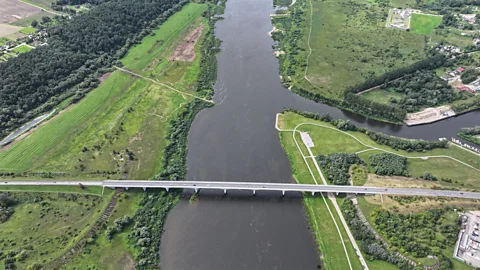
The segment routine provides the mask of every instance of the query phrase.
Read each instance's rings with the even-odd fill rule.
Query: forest
[[[438,256],[441,264],[440,269],[452,269],[452,264],[450,260],[442,255],[442,251],[448,246],[453,246],[457,238],[458,230],[458,226],[455,220],[447,220],[444,215],[448,209],[435,209],[413,214],[395,214],[378,208],[373,211],[372,216],[375,226],[384,238],[391,246],[396,248],[402,253],[408,252],[412,256],[416,258],[421,258],[433,255]],[[436,237],[440,233],[444,238]]]
[[[391,103],[409,112],[415,112],[420,110],[425,107],[434,107],[462,99],[463,96],[461,92],[455,90],[443,80],[438,77],[433,70],[422,70],[411,73],[404,76],[400,79],[393,81],[384,84],[383,89],[391,88],[396,92],[405,94],[404,98],[398,100],[394,99],[389,100]]]
[[[362,160],[355,154],[339,153],[335,153],[327,156],[322,155],[317,157],[317,160],[322,169],[325,173],[326,177],[335,185],[349,185],[349,180],[350,176],[349,171],[351,165],[356,164],[363,164]]]
[[[398,155],[387,153],[382,153],[378,154],[370,155],[369,160],[373,168],[374,173],[378,175],[401,176],[408,176],[407,168],[406,164],[407,158]]]
[[[122,0],[113,0],[96,6],[86,13],[72,18],[68,22],[56,25],[48,30],[49,37],[47,46],[43,46],[0,64],[0,108],[0,137],[6,136],[10,132],[35,116],[39,113],[49,110],[67,98],[73,96],[73,101],[78,101],[87,93],[98,85],[98,77],[106,72],[105,68],[109,67],[127,52],[128,48],[139,42],[142,37],[150,33],[153,28],[181,8],[185,1],[173,0],[140,0],[136,1]]]

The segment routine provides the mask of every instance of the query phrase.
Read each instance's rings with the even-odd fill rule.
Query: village
[[[464,213],[461,217],[461,229],[459,233],[458,239],[455,247],[453,256],[454,258],[474,267],[480,267],[480,211],[469,211]]]

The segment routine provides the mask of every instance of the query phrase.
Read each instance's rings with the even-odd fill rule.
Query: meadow
[[[29,192],[9,192],[10,196],[16,202],[13,207],[15,212],[4,222],[0,224],[0,244],[3,254],[10,254],[14,256],[17,269],[26,269],[31,265],[47,263],[57,257],[79,240],[83,235],[94,223],[101,214],[108,201],[109,196],[103,197],[96,195],[90,195],[55,193]],[[3,267],[5,256],[0,261]]]
[[[377,76],[400,67],[404,67],[421,60],[426,56],[425,52],[426,44],[424,37],[385,27],[385,21],[390,7],[383,2],[360,0],[349,1],[345,0],[337,1],[330,0],[321,1],[299,0],[291,9],[292,16],[285,18],[277,18],[273,20],[276,27],[282,30],[287,29],[286,34],[287,38],[280,42],[279,48],[287,53],[280,57],[281,68],[284,82],[330,98],[341,99],[346,88],[362,82],[370,76]],[[411,0],[400,3],[390,3],[396,7],[402,7],[415,4]],[[308,59],[308,69],[306,73],[308,81],[304,78]],[[295,40],[297,49],[292,46],[291,40]],[[295,72],[289,71],[288,67],[292,67]],[[311,5],[313,12],[310,20]],[[309,45],[312,51],[309,57]]]
[[[163,150],[168,143],[166,137],[170,122],[192,98],[182,95],[167,88],[119,71],[113,71],[98,88],[92,91],[77,104],[72,104],[29,135],[0,152],[0,172],[25,173],[31,175],[37,172],[51,172],[55,175],[63,177],[75,177],[80,175],[89,178],[119,178],[125,174],[131,179],[149,179],[162,169]],[[173,15],[141,43],[132,48],[122,60],[125,68],[154,78],[160,82],[167,83],[182,91],[194,93],[196,78],[200,70],[200,56],[190,63],[169,62],[166,59],[182,39],[191,24],[197,25],[206,21],[200,16],[207,6],[193,3],[186,6],[179,12]],[[204,31],[208,30],[207,24]]]
[[[442,16],[427,15],[415,13],[411,15],[410,30],[413,33],[426,35],[431,34],[436,27],[442,22]]]
[[[364,165],[353,165],[350,169],[354,185],[364,185],[413,187],[420,188],[436,187],[470,189],[480,188],[478,181],[478,171],[448,158],[407,159],[407,168],[412,177],[378,177],[372,173],[371,163],[369,159],[370,155],[382,153],[378,150],[364,151],[370,149],[361,143],[398,154],[413,157],[443,155],[451,156],[464,162],[480,170],[480,160],[477,156],[450,144],[447,149],[436,149],[424,152],[408,152],[401,150],[395,150],[387,146],[378,144],[363,133],[349,131],[345,133],[341,132],[334,126],[329,123],[315,120],[290,112],[285,112],[279,116],[278,127],[285,130],[292,130],[297,127],[297,131],[308,132],[316,146],[311,148],[314,155],[329,155],[335,153],[353,153],[362,152],[357,155],[363,160]],[[333,224],[331,218],[327,218],[325,204],[320,196],[314,197],[304,194],[304,203],[308,213],[311,226],[314,230],[320,250],[324,256],[325,264],[328,266],[344,254],[338,250],[332,254],[338,254],[330,259],[332,247],[340,249],[341,244]],[[454,207],[472,207],[479,204],[474,200],[431,198],[406,199],[399,202],[392,196],[364,196],[358,196],[359,203],[365,216],[369,216],[375,207],[382,206],[386,209],[410,213],[414,208],[419,212],[429,209],[450,205]],[[294,177],[298,183],[315,184],[313,179],[293,139],[292,131],[280,131],[279,137],[289,159]],[[366,260],[370,269],[398,269],[398,267],[384,261]],[[419,180],[427,171],[438,177],[438,181]],[[294,135],[303,154],[308,153],[298,132]],[[307,158],[307,162],[314,172],[315,178],[319,181],[320,177],[314,168],[313,160]],[[455,269],[463,269],[461,264],[454,263]],[[451,179],[451,182],[440,181],[442,177]],[[308,123],[320,125],[299,125],[302,123]],[[380,181],[391,181],[391,183],[386,182],[379,185]],[[337,235],[336,239],[331,235]],[[413,258],[417,261],[421,258]],[[356,257],[354,254],[349,258]],[[450,257],[452,255],[444,253]],[[360,141],[355,140],[353,136]]]

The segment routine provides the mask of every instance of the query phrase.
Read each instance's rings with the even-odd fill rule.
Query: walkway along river
[[[198,114],[191,128],[188,139],[187,180],[229,181],[294,182],[288,159],[279,142],[277,131],[274,126],[275,115],[286,107],[321,113],[329,113],[335,118],[349,119],[356,124],[389,134],[410,138],[437,139],[441,137],[451,138],[459,128],[479,124],[480,115],[478,111],[425,126],[409,127],[386,124],[371,120],[299,97],[281,86],[278,69],[278,61],[272,53],[273,42],[268,33],[272,28],[269,14],[273,13],[272,0],[228,0],[224,19],[216,23],[216,34],[223,42],[218,58],[218,73],[214,99],[217,105]],[[165,270],[201,269],[316,269],[318,262],[318,253],[307,223],[300,200],[293,198],[252,198],[248,191],[248,196],[219,198],[205,196],[190,205],[188,199],[181,200],[168,217],[161,245],[161,268]]]

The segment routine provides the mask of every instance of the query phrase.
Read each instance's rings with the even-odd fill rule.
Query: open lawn
[[[62,194],[48,193],[17,193],[13,192],[12,198],[18,203],[13,206],[15,211],[11,217],[6,221],[0,224],[0,245],[4,254],[11,251],[17,253],[15,263],[18,269],[27,269],[27,266],[37,263],[39,264],[48,262],[60,255],[74,243],[79,240],[86,231],[93,225],[108,201],[107,197],[103,198],[95,195]],[[4,261],[0,261],[3,267]]]
[[[371,75],[379,75],[397,68],[407,66],[424,58],[425,41],[424,37],[406,32],[384,27],[390,5],[380,5],[378,1],[358,0],[330,0],[324,1],[300,0],[290,9],[292,15],[288,17],[278,17],[274,19],[275,26],[279,29],[286,31],[286,38],[281,35],[279,49],[287,53],[279,57],[283,79],[287,83],[291,77],[291,84],[331,98],[342,98],[343,93],[346,88],[362,82]],[[411,5],[415,2],[410,0],[399,3],[400,6]],[[308,59],[308,68],[306,75],[309,81],[304,78]],[[313,13],[311,17],[311,6],[313,6]],[[309,45],[312,51],[309,57]]]
[[[371,100],[381,103],[391,105],[391,100],[394,99],[398,101],[404,97],[405,97],[405,95],[394,91],[388,91],[379,89],[375,89],[375,90],[370,91],[363,94],[361,95],[364,97]]]
[[[13,50],[13,52],[19,53],[23,53],[31,51],[33,48],[29,46],[25,45],[21,45],[23,46],[18,47]]]
[[[410,28],[410,32],[414,33],[419,34],[427,35],[432,33],[435,28],[442,22],[442,17],[440,16],[429,15],[425,14],[421,14],[413,13],[411,16]]]
[[[0,172],[31,172],[38,171],[65,172],[67,176],[105,177],[120,178],[125,171],[130,179],[149,179],[162,169],[163,150],[168,142],[165,139],[170,120],[175,118],[185,103],[191,99],[169,89],[116,70],[96,89],[92,91],[80,102],[69,107],[25,138],[0,152]],[[168,37],[173,41],[182,41],[181,31],[175,31],[172,21],[178,26],[206,23],[198,17],[206,9],[206,5],[192,3],[184,7],[180,12],[175,14],[151,35],[145,37],[145,41],[131,49],[123,61],[128,68],[150,74],[157,71],[159,65],[163,66],[162,73],[157,76],[158,80],[173,83],[173,87],[186,92],[193,92],[196,79],[199,71],[200,56],[194,62],[177,64],[167,62],[168,52],[166,47],[156,47],[165,38],[163,26],[167,25],[174,35]],[[134,154],[134,158],[128,158],[125,148]]]
[[[20,33],[28,35],[28,34],[32,34],[36,32],[37,29],[31,26],[27,26],[29,27],[26,27],[19,31]]]

